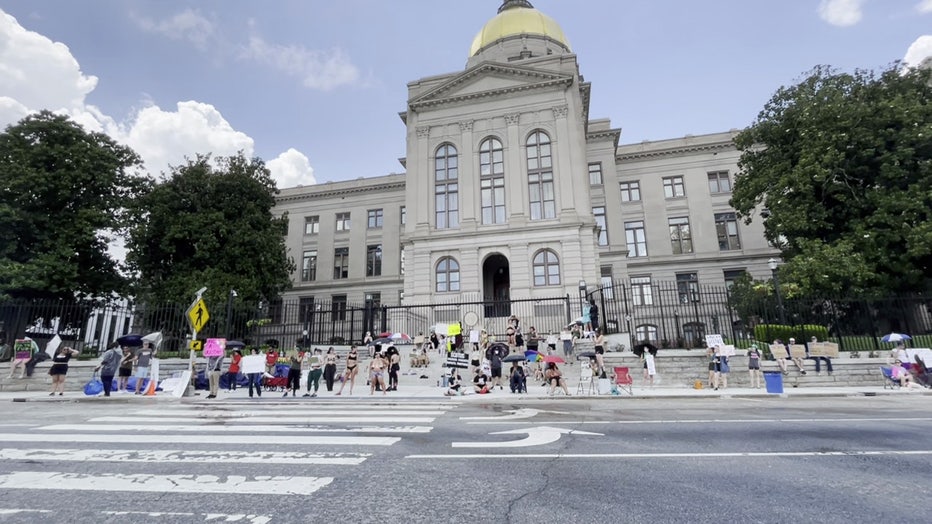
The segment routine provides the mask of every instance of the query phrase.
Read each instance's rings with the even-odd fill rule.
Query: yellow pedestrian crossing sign
[[[186,313],[187,318],[193,331],[200,332],[210,318],[205,301],[199,297],[191,306]]]
[[[189,348],[194,351],[201,351],[203,348],[203,341],[201,340],[191,340],[189,343]]]

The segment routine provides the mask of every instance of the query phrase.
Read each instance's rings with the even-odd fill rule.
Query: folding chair
[[[591,368],[586,361],[580,368],[580,378],[577,389],[577,395],[592,395],[597,392],[596,383],[595,385],[594,375]]]
[[[899,379],[892,376],[892,367],[882,366],[880,368],[883,377],[883,383],[884,389],[890,388],[891,389],[897,389],[901,387]]]
[[[628,367],[614,367],[614,386],[618,388],[620,392],[625,390],[628,394],[633,396],[633,380],[630,375]]]

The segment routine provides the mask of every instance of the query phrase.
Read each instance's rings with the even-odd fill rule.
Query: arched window
[[[459,224],[458,201],[458,158],[456,148],[450,144],[443,144],[437,149],[435,157],[435,225],[436,229],[458,228]]]
[[[533,264],[534,286],[541,286],[560,285],[560,274],[559,261],[557,255],[551,250],[545,249],[536,253],[533,259]]]
[[[648,324],[637,325],[635,332],[635,339],[632,343],[645,342],[650,342],[654,343],[658,341],[658,329],[656,325]]]
[[[551,149],[550,138],[544,131],[536,130],[528,137],[526,145],[527,168],[529,192],[530,212],[531,220],[547,219],[556,217]]]
[[[460,271],[458,262],[454,259],[450,257],[445,257],[438,262],[436,268],[436,292],[455,292],[460,291]]]
[[[505,194],[504,171],[503,148],[501,142],[495,138],[488,138],[481,143],[479,156],[480,174],[482,224],[505,224]]]

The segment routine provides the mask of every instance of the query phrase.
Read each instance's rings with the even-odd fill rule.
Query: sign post
[[[197,339],[198,332],[205,326],[210,317],[206,304],[202,297],[203,293],[208,289],[203,287],[196,292],[196,298],[186,311],[186,317],[192,330],[189,357],[189,370],[193,381],[196,377],[194,366],[196,355],[196,351],[201,349],[202,345]]]

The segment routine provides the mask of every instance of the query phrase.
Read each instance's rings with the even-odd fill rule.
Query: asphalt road
[[[178,404],[138,402],[0,403],[0,522],[241,522],[538,523],[587,522],[928,522],[932,490],[932,418],[926,397],[647,400],[563,399],[516,404],[392,399],[333,401],[266,399],[252,403]]]

